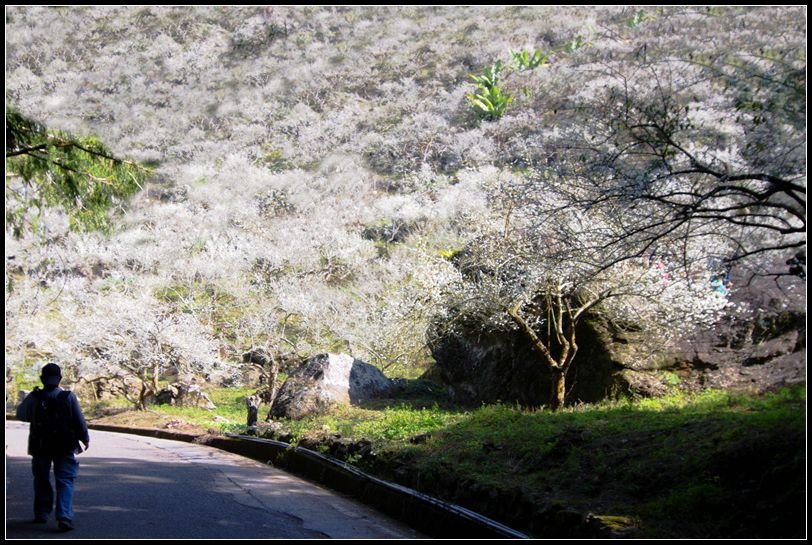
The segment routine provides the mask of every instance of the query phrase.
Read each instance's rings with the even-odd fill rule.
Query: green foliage
[[[135,163],[118,159],[94,136],[74,137],[64,132],[51,130],[7,106],[6,117],[6,220],[16,237],[20,237],[28,226],[36,231],[42,210],[49,207],[62,207],[69,215],[71,228],[75,230],[110,230],[108,214],[112,209],[122,206],[126,200],[139,190],[148,171]],[[29,217],[32,208],[36,210],[35,217]]]
[[[262,157],[260,158],[260,162],[273,172],[280,172],[292,168],[293,166],[289,160],[285,157],[283,150],[276,148],[269,144],[262,145]]]
[[[190,407],[180,407],[169,405],[151,405],[149,410],[171,416],[199,426],[206,429],[218,429],[222,431],[242,431],[247,420],[246,397],[254,393],[254,389],[246,388],[217,388],[206,390],[212,402],[217,408],[213,410],[208,410]]]
[[[627,25],[631,28],[634,28],[640,25],[646,21],[651,19],[652,17],[646,14],[644,10],[640,9],[634,16],[627,21]]]
[[[566,45],[565,50],[569,53],[573,53],[589,45],[580,34],[578,36]]]
[[[440,408],[436,403],[431,407],[414,408],[410,403],[402,403],[393,407],[386,407],[379,410],[358,407],[336,406],[327,415],[307,417],[299,420],[284,420],[284,424],[293,437],[292,442],[296,443],[306,437],[312,437],[325,433],[336,434],[345,438],[369,440],[379,445],[408,440],[415,437],[434,433],[458,422],[465,413]]]
[[[776,498],[761,498],[759,505],[741,494],[741,488],[767,486],[762,479],[778,466],[787,480],[787,494],[800,489],[789,482],[803,482],[804,462],[802,449],[795,456],[793,448],[802,447],[804,435],[805,389],[799,387],[759,397],[712,391],[633,402],[629,400],[563,409],[555,414],[547,411],[528,412],[506,405],[485,406],[469,413],[460,413],[451,425],[433,432],[430,440],[417,444],[391,443],[378,453],[395,464],[407,462],[426,484],[435,476],[446,482],[472,482],[502,490],[543,490],[546,497],[554,497],[574,510],[593,510],[640,521],[644,536],[672,537],[729,536],[741,530],[742,518],[737,510],[757,513]],[[594,501],[597,497],[612,498],[608,503]]]
[[[516,51],[509,49],[509,54],[511,55],[513,62],[513,66],[516,71],[521,72],[534,69],[540,66],[546,65],[549,61],[550,54],[542,55],[541,50],[537,49],[532,55],[526,50]]]
[[[469,93],[467,96],[470,103],[473,106],[479,117],[489,120],[496,120],[501,118],[504,114],[509,103],[512,101],[513,97],[504,93],[499,85],[500,81],[502,66],[501,61],[497,61],[490,68],[485,70],[481,76],[470,75],[477,87],[479,93]]]
[[[470,93],[466,96],[480,118],[492,121],[500,119],[505,114],[507,107],[512,101],[513,97],[505,92],[501,86],[502,72],[502,62],[498,60],[489,68],[485,69],[482,75],[469,75],[476,85],[478,93]],[[509,48],[509,54],[513,63],[508,67],[507,76],[512,73],[529,71],[549,63],[550,54],[542,54],[541,49],[537,49],[532,54],[526,50],[515,51]],[[524,94],[529,97],[529,91],[525,87]]]
[[[436,404],[432,407],[416,409],[406,404],[395,407],[384,409],[382,416],[378,419],[361,423],[355,427],[354,434],[358,437],[362,437],[374,441],[386,440],[391,441],[396,441],[408,439],[423,434],[431,433],[443,428],[459,420],[461,415],[442,410]]]

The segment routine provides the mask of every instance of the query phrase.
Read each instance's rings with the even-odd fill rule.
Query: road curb
[[[89,429],[139,435],[206,445],[269,464],[349,496],[407,524],[426,535],[437,538],[478,539],[527,539],[527,535],[463,507],[440,500],[409,488],[374,477],[343,461],[317,452],[278,441],[247,436],[230,434],[226,436],[198,435],[151,428],[134,428],[110,425],[88,424]]]

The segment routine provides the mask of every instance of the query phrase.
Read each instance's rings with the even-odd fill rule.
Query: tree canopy
[[[6,109],[6,223],[18,238],[28,226],[37,230],[42,209],[50,207],[62,207],[69,216],[71,228],[77,230],[109,230],[108,212],[120,206],[139,189],[147,172],[145,168],[133,162],[117,158],[94,136],[75,137],[63,131],[52,130],[12,108]]]
[[[584,72],[588,80],[568,119],[562,119],[562,137],[556,141],[556,156],[540,185],[551,186],[569,197],[567,205],[580,210],[604,209],[623,224],[606,248],[635,242],[643,256],[678,241],[711,233],[725,237],[732,247],[722,256],[727,263],[747,267],[755,274],[805,276],[806,230],[806,112],[805,55],[795,42],[773,43],[764,35],[756,46],[738,51],[729,44],[707,46],[702,52],[675,47],[652,58],[644,43],[635,60],[621,65],[591,66]]]

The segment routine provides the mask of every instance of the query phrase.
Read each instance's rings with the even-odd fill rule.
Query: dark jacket
[[[66,401],[70,410],[70,426],[76,439],[75,451],[81,452],[79,445],[79,441],[86,445],[89,444],[89,434],[87,426],[77,398],[72,392],[68,391],[68,393]],[[19,421],[32,422],[34,418],[36,406],[40,397],[38,396],[44,396],[55,399],[63,390],[58,387],[51,390],[41,390],[37,388],[32,392],[26,396],[22,403],[17,407],[16,416]],[[29,454],[34,455],[42,453],[32,451],[31,440],[31,436],[29,436]],[[33,422],[29,434],[33,433]]]

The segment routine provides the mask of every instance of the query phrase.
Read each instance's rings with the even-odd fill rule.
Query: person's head
[[[51,387],[53,388],[59,385],[62,378],[60,367],[54,363],[47,363],[42,369],[40,378],[43,384],[46,388]]]

